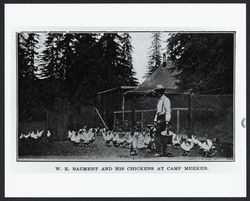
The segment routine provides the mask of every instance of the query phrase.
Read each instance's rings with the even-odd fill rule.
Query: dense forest
[[[108,89],[123,85],[136,85],[137,81],[133,67],[131,52],[132,54],[131,36],[127,33],[72,33],[51,32],[42,34],[30,33],[18,33],[18,86],[19,96],[18,100],[19,106],[19,120],[39,119],[39,115],[41,115],[41,111],[52,110],[57,108],[61,103],[65,105],[70,104],[74,104],[93,105],[95,100],[96,93]]]
[[[233,69],[234,61],[234,33],[173,33],[167,42],[168,55],[168,59],[172,61],[174,65],[172,70],[177,72],[176,77],[178,80],[177,84],[180,90],[195,93],[218,94],[233,94],[233,75],[234,67]]]

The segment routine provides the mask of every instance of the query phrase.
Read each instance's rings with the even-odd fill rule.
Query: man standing
[[[165,155],[166,147],[165,140],[166,136],[162,136],[162,132],[166,130],[168,126],[169,122],[171,118],[171,108],[170,110],[171,105],[170,100],[164,95],[165,89],[161,84],[159,84],[154,91],[159,99],[157,105],[156,114],[154,119],[154,123],[156,127],[155,135],[154,136],[156,151],[155,157],[157,157]]]

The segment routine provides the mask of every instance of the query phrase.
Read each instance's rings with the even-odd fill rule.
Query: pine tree
[[[227,34],[212,34],[178,33],[172,35],[168,40],[168,51],[169,59],[173,61],[174,65],[174,69],[179,73],[175,77],[179,80],[177,84],[182,91],[187,91],[197,93],[225,94],[229,94],[233,93],[233,73],[234,35],[229,33]]]
[[[132,54],[133,48],[131,42],[131,35],[130,37],[129,33],[124,33],[122,34],[121,35],[122,50],[123,66],[124,66],[123,68],[124,74],[127,81],[127,85],[138,85],[136,77],[135,79],[135,74],[136,74],[133,67]]]
[[[75,55],[76,51],[75,50],[76,34],[72,33],[66,33],[62,41],[60,41],[59,48],[62,48],[62,56],[60,60],[62,66],[61,67],[59,70],[60,77],[68,82],[71,82],[74,77],[72,73],[73,71],[72,67],[74,62],[75,62]]]
[[[36,74],[37,68],[35,60],[36,60],[37,50],[38,43],[39,37],[37,34],[33,33],[19,33],[18,36],[18,99],[19,109],[18,111],[20,120],[33,118],[34,115],[33,108],[35,108],[37,104],[39,104],[37,100],[37,93],[35,87],[35,82],[37,78],[35,74]]]
[[[120,36],[118,33],[104,33],[98,42],[101,49],[101,56],[100,60],[102,69],[100,69],[100,73],[102,74],[103,78],[102,82],[104,83],[99,86],[107,86],[103,89],[111,88],[123,85],[135,85],[134,73],[132,63],[132,59],[131,55],[132,47],[130,43],[130,36],[128,35],[125,37]]]
[[[38,42],[39,38],[38,34],[32,33],[19,33],[18,35],[18,39],[19,43],[18,48],[19,52],[18,53],[19,75],[24,78],[25,77],[30,80],[32,80],[36,79],[35,73],[37,69],[37,66],[35,66],[35,61],[37,53],[38,54],[36,49],[38,45]]]
[[[45,49],[43,52],[42,61],[43,59],[43,66],[41,76],[44,78],[49,78],[53,79],[54,78],[58,78],[58,79],[63,76],[61,75],[60,74],[60,70],[62,67],[61,63],[62,53],[63,48],[59,46],[61,45],[60,44],[63,39],[63,34],[61,33],[48,33],[46,37],[45,44],[44,43]]]
[[[98,50],[96,47],[97,40],[96,35],[97,34],[86,33],[82,34],[76,34],[75,47],[74,61],[71,68],[70,75],[73,79],[69,82],[71,90],[69,95],[74,97],[72,98],[80,100],[82,96],[84,97],[82,101],[87,102],[94,102],[92,101],[97,92],[95,87],[99,77],[98,72],[99,65],[98,60]]]
[[[161,60],[162,58],[160,50],[161,50],[161,34],[158,32],[154,33],[153,32],[152,38],[152,42],[149,53],[148,63],[147,68],[147,72],[145,76],[145,77],[149,77],[161,64]]]

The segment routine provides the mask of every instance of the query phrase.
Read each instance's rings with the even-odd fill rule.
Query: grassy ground
[[[199,153],[199,149],[193,149],[188,156],[181,156],[183,150],[179,149],[175,149],[171,147],[168,149],[173,153],[173,157],[154,157],[154,153],[148,153],[144,150],[139,150],[138,155],[134,156],[131,156],[128,148],[124,148],[111,146],[110,147],[106,146],[102,137],[103,136],[97,136],[93,144],[87,147],[82,144],[76,146],[70,141],[64,141],[48,142],[43,144],[39,144],[39,143],[27,145],[27,143],[19,143],[19,160],[37,160],[48,161],[53,160],[82,161],[229,161],[234,159],[231,157],[226,157],[219,153],[212,157],[202,157]]]

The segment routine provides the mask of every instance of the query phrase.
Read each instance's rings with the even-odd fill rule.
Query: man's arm
[[[158,121],[157,120],[157,113],[154,118],[154,122]]]
[[[167,98],[165,98],[164,102],[164,106],[166,113],[166,117],[165,115],[166,122],[169,122],[171,118],[171,104],[169,99]]]

